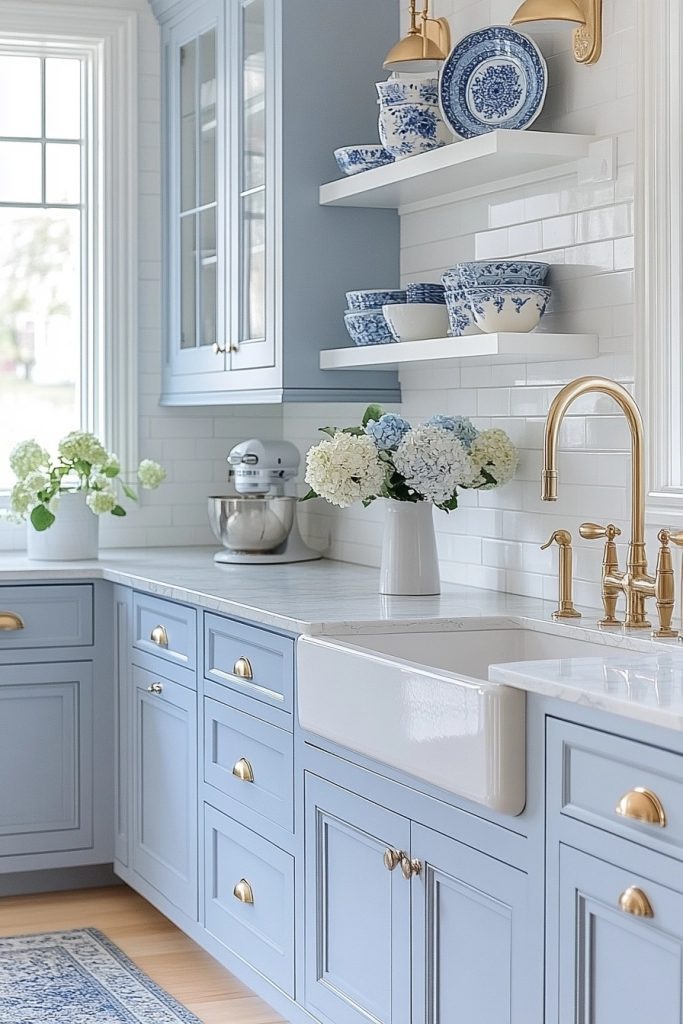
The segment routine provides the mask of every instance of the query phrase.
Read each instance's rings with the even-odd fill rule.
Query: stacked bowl
[[[356,291],[346,293],[348,308],[345,314],[345,324],[349,334],[356,345],[363,346],[430,339],[444,337],[448,328],[445,287],[441,283],[419,282],[407,285],[405,289],[395,289]]]
[[[453,136],[442,116],[438,99],[438,78],[402,76],[377,83],[380,110],[379,121],[379,133],[382,144],[396,161],[443,146],[453,141]]]
[[[547,309],[552,293],[545,285],[550,267],[546,263],[517,260],[491,260],[461,263],[446,271],[442,277],[449,319],[449,334],[454,337],[463,337],[481,333],[528,333],[536,328]]]
[[[348,307],[344,317],[346,328],[354,343],[359,346],[390,344],[395,341],[384,315],[383,308],[396,304],[406,303],[407,299],[406,291],[399,289],[352,291],[346,293]]]

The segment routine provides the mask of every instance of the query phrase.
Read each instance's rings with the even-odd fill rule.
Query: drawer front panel
[[[133,604],[134,609],[133,646],[139,650],[190,669],[196,669],[196,613],[194,609],[145,594],[135,593]]]
[[[548,751],[551,779],[557,779],[553,801],[563,815],[603,829],[657,851],[683,859],[683,757],[675,754],[595,730],[550,719],[548,723]]]
[[[16,649],[88,646],[93,645],[93,587],[88,584],[63,586],[42,585],[32,586],[0,587],[0,651]]]
[[[205,833],[205,927],[216,938],[290,996],[294,994],[294,865],[292,857],[206,803],[204,809]]]
[[[292,734],[206,697],[204,707],[204,778],[206,783],[215,787],[227,796],[289,830],[293,829],[293,743]]]
[[[268,631],[209,614],[205,615],[205,674],[207,678],[291,715],[292,705],[294,650],[294,641]]]

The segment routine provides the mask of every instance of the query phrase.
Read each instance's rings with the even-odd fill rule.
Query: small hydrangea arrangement
[[[379,497],[405,502],[429,502],[448,513],[458,507],[459,489],[492,489],[511,481],[518,466],[518,452],[508,435],[500,429],[478,430],[467,417],[435,416],[415,427],[399,415],[385,412],[378,404],[367,408],[360,427],[322,427],[320,431],[330,436],[308,451],[306,481],[311,489],[302,500],[319,497],[343,509],[359,501],[366,507]]]
[[[128,514],[120,502],[120,492],[132,501],[138,500],[135,491],[121,480],[121,467],[117,456],[106,449],[94,434],[75,430],[59,441],[56,460],[52,458],[47,450],[33,439],[19,443],[10,454],[10,466],[17,479],[10,496],[10,513],[14,519],[29,520],[36,531],[46,531],[55,521],[61,493],[78,491],[85,492],[87,507],[96,515],[111,514],[120,518]],[[142,488],[157,489],[167,476],[163,466],[150,460],[143,460],[137,470],[137,479]]]

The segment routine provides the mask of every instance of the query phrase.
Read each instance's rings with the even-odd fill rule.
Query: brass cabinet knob
[[[646,894],[640,889],[636,887],[630,887],[622,893],[619,899],[619,906],[621,910],[636,917],[651,918],[655,916],[652,906]]]
[[[422,865],[420,861],[416,859],[412,859],[405,853],[401,853],[401,869],[405,879],[409,880],[414,876],[419,876],[422,869]]]
[[[386,848],[383,859],[385,867],[391,872],[394,871],[401,861],[401,854],[399,851],[392,848]]]
[[[246,904],[254,904],[254,897],[253,890],[250,884],[246,879],[242,878],[235,886],[233,890],[233,896],[240,902]]]
[[[244,782],[253,783],[254,781],[254,773],[251,763],[245,758],[240,758],[233,767],[232,771],[232,775]]]
[[[21,616],[13,612],[5,611],[0,612],[0,631],[8,632],[19,631],[25,629],[25,624]]]
[[[158,646],[166,648],[168,647],[168,634],[166,628],[162,625],[157,625],[152,630],[150,636],[150,640]]]
[[[162,694],[163,690],[163,685],[159,682],[155,682],[148,686],[147,689],[148,692],[153,694],[158,695]]]
[[[662,803],[655,793],[643,787],[638,787],[623,796],[619,801],[616,807],[616,813],[622,817],[664,828],[667,823],[666,813]]]
[[[235,663],[233,669],[233,673],[236,677],[248,680],[252,680],[254,679],[252,666],[248,658],[244,657],[240,657]]]

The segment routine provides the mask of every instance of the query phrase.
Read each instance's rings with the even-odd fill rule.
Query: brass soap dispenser
[[[559,606],[553,614],[553,619],[557,620],[581,618],[581,613],[574,608],[572,591],[573,583],[573,567],[572,538],[570,532],[566,530],[556,530],[548,541],[540,550],[547,550],[553,543],[557,543],[559,550]]]

